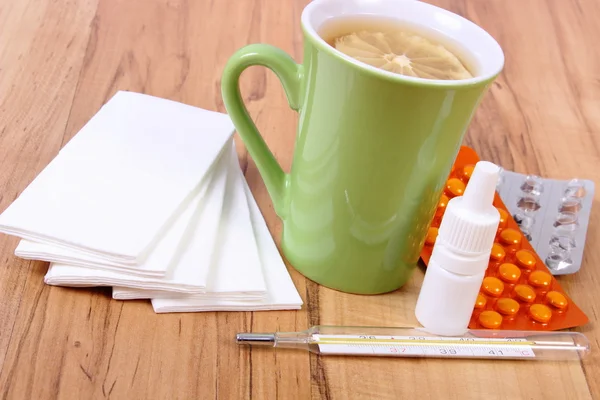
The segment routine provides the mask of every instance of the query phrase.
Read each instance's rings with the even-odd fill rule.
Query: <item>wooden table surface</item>
[[[363,325],[415,325],[413,310],[424,272],[419,269],[409,284],[394,293],[377,296],[361,296],[338,293],[308,281],[290,267],[291,274],[306,305],[299,311],[242,313],[234,312],[156,315],[146,301],[123,302],[111,300],[109,289],[72,289],[46,286],[42,281],[48,264],[21,260],[12,255],[18,240],[0,236],[0,398],[21,399],[184,399],[216,398],[293,399],[399,398],[578,399],[600,398],[600,294],[599,204],[594,204],[583,265],[579,273],[559,278],[561,284],[590,318],[590,324],[576,330],[585,333],[592,343],[592,356],[581,362],[550,362],[536,363],[453,360],[399,360],[375,358],[322,358],[298,351],[241,350],[232,341],[237,331],[294,331],[318,324]],[[307,0],[19,0],[0,0],[0,210],[4,210],[84,124],[118,89],[137,91],[223,112],[219,76],[228,57],[238,48],[257,41],[279,46],[301,62],[303,41],[299,25],[300,14]],[[599,0],[434,0],[438,4],[478,23],[498,40],[506,54],[506,67],[478,110],[465,139],[484,158],[516,171],[563,179],[578,177],[600,181],[600,53],[597,48]],[[298,117],[288,107],[279,81],[266,69],[252,68],[243,75],[242,90],[250,111],[278,159],[289,169]],[[273,234],[278,239],[281,227],[254,164],[240,146],[240,162]]]

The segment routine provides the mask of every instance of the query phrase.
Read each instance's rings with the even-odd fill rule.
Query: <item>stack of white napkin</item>
[[[0,232],[22,238],[14,253],[19,257],[51,262],[45,278],[46,284],[73,287],[112,286],[114,299],[151,299],[156,313],[231,310],[238,311],[300,309],[302,301],[289,275],[239,167],[233,139],[234,128],[228,116],[151,96],[121,91],[106,103],[9,207],[0,216]]]

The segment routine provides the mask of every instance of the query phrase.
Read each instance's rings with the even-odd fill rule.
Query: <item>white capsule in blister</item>
[[[572,261],[570,258],[570,251],[565,250],[560,248],[550,246],[550,251],[545,261],[546,265],[553,270],[559,270],[570,267],[572,265]]]
[[[540,209],[540,205],[538,200],[535,196],[527,195],[522,197],[517,201],[517,204],[518,208],[528,213],[532,213]]]
[[[530,214],[525,212],[518,212],[513,215],[513,217],[521,229],[529,229],[533,226],[535,222],[535,218]]]
[[[557,214],[553,227],[556,233],[560,235],[573,235],[576,230],[578,229],[579,225],[578,221],[577,214],[570,212],[565,212]]]
[[[532,235],[531,231],[533,226],[535,222],[535,218],[528,213],[524,212],[518,212],[513,215],[514,220],[518,225],[521,231],[527,240],[530,241],[532,240]]]
[[[564,192],[565,197],[574,197],[581,198],[585,197],[586,194],[585,183],[578,179],[573,179],[567,183],[566,188]]]
[[[520,188],[525,193],[535,196],[539,196],[543,191],[544,187],[542,178],[538,176],[534,175],[527,175],[524,179],[522,184]]]
[[[559,249],[561,250],[570,251],[576,247],[576,242],[573,238],[569,236],[553,235],[549,241],[549,245],[553,248]]]
[[[582,203],[581,198],[575,197],[565,197],[561,199],[561,200],[558,208],[559,212],[563,213],[567,212],[576,213],[580,211],[582,207]]]

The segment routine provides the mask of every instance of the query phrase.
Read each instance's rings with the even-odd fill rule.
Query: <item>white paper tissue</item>
[[[198,188],[225,144],[232,136],[234,129],[230,119],[225,115],[150,96],[127,92],[118,92],[78,133],[8,208],[0,216],[0,232],[39,242],[80,251],[108,260],[135,265],[144,259],[169,221],[185,208],[185,200],[193,197],[194,190]]]
[[[79,132],[0,217],[0,231],[23,238],[16,251],[17,256],[53,262],[45,278],[48,284],[68,286],[113,285],[113,297],[118,299],[153,298],[152,304],[156,313],[230,310],[245,311],[299,309],[302,302],[241,171],[232,138],[233,126],[228,116],[175,102],[135,93],[118,92]]]

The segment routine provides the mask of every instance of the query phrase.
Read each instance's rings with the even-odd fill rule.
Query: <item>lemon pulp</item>
[[[456,56],[442,45],[434,43],[424,37],[404,32],[385,33],[381,32],[360,31],[337,37],[334,44],[337,50],[357,60],[381,69],[398,74],[426,79],[455,80],[472,78],[473,76]]]

